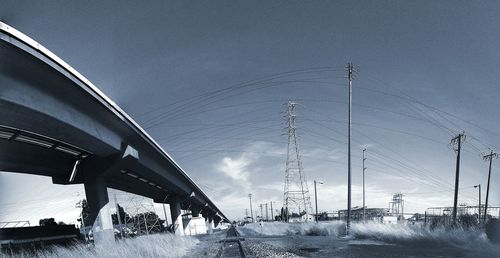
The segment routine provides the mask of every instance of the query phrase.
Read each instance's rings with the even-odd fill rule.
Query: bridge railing
[[[28,221],[6,221],[4,222],[0,222],[0,228],[9,228],[24,227],[28,227],[30,226],[30,222]]]

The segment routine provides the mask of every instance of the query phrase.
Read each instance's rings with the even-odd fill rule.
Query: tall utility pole
[[[487,214],[488,205],[488,201],[490,185],[490,181],[492,165],[492,160],[498,158],[498,154],[491,151],[490,154],[482,156],[485,161],[489,161],[489,170],[488,175],[487,188],[485,204],[484,215],[483,223],[486,224]]]
[[[317,184],[323,184],[323,182],[318,181],[314,180],[314,184],[315,200],[315,206],[316,212],[315,216],[316,220],[315,218],[316,224],[318,221],[318,210],[317,193]]]
[[[268,215],[268,203],[265,204],[266,210],[266,221],[268,221],[269,220]]]
[[[272,221],[276,220],[275,219],[273,213],[273,209],[272,202],[273,204],[272,200],[270,203],[271,217]]]
[[[461,144],[462,146],[463,141],[465,141],[465,135],[466,134],[462,133],[455,137],[450,141],[453,146],[457,145],[457,149],[453,149],[457,152],[456,167],[455,187],[454,198],[454,204],[452,216],[452,220],[454,225],[456,225],[457,209],[458,196],[459,180],[460,160]]]
[[[315,201],[315,220],[317,224],[318,221],[318,211],[317,196],[317,182],[318,181],[314,180],[314,185]]]
[[[347,215],[346,230],[346,234],[349,234],[351,219],[351,121],[352,121],[351,117],[352,95],[352,90],[353,68],[353,64],[349,62],[347,67],[348,73],[348,84],[349,90],[348,88],[349,93],[348,108],[348,190],[347,199],[348,197],[347,204]]]
[[[250,204],[250,208],[251,214],[252,222],[254,222],[254,219],[252,205],[252,194],[248,194]]]
[[[478,213],[478,221],[480,225],[481,223],[481,184],[477,184],[479,185],[474,185],[474,188],[479,188],[478,190],[479,194],[479,198]]]
[[[363,222],[366,223],[366,213],[365,196],[365,173],[366,169],[365,164],[365,159],[366,161],[365,154],[366,148],[364,148],[363,151],[362,163],[363,181]]]

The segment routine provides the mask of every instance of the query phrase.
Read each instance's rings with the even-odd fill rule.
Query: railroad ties
[[[234,257],[238,257],[245,258],[246,256],[242,245],[241,242],[243,240],[234,226],[233,226],[229,228],[227,232],[226,237],[222,242],[221,248],[218,253],[217,257],[222,258]]]

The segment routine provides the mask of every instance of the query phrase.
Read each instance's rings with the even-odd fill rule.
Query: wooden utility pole
[[[462,133],[455,137],[450,141],[453,146],[457,145],[457,149],[454,150],[457,151],[456,166],[455,188],[454,197],[454,204],[452,216],[453,225],[456,225],[457,209],[459,182],[460,158],[461,148],[462,143],[465,139],[465,135],[466,134]]]
[[[488,204],[489,192],[490,186],[490,182],[492,166],[492,160],[498,158],[498,154],[491,151],[490,154],[482,156],[485,161],[489,161],[489,170],[488,175],[487,188],[484,213],[483,223],[486,224],[487,214]]]

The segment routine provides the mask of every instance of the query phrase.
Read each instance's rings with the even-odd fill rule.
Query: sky
[[[356,70],[353,85],[353,134],[352,151],[353,206],[362,206],[362,149],[366,147],[366,203],[368,207],[387,207],[394,193],[403,192],[406,212],[424,212],[427,207],[452,206],[456,156],[449,143],[454,136],[463,131],[467,136],[462,155],[459,203],[476,204],[478,191],[472,187],[480,183],[485,197],[488,166],[480,154],[500,145],[500,120],[496,119],[499,102],[500,33],[498,29],[500,5],[497,1],[147,1],[26,1],[0,0],[0,19],[36,40],[82,73],[148,131],[185,170],[230,219],[241,219],[249,207],[247,195],[252,192],[254,212],[259,204],[273,202],[274,208],[282,206],[287,144],[285,104],[289,99],[297,102],[297,130],[304,171],[312,195],[312,180],[324,181],[318,188],[318,210],[331,212],[346,208],[347,180],[347,111],[348,90],[345,67],[348,62],[354,63]],[[29,220],[36,224],[39,218],[49,217],[74,223],[78,215],[75,203],[84,196],[83,186],[52,185],[50,178],[0,172],[0,195],[9,196],[9,200],[0,204],[0,221]],[[500,169],[494,160],[489,205],[500,206]],[[117,193],[118,202],[123,203],[130,199],[125,193]]]

